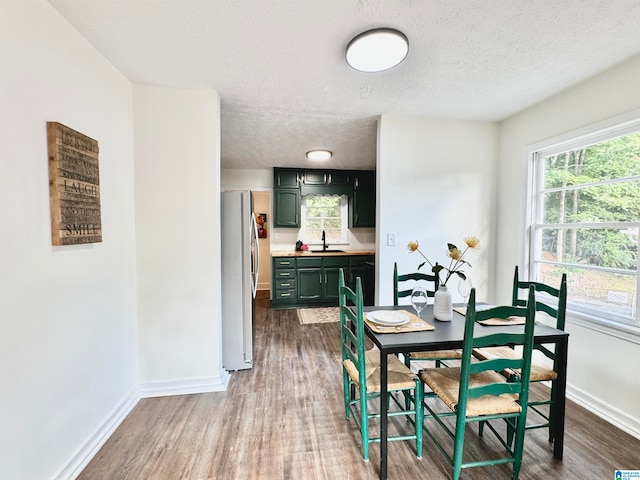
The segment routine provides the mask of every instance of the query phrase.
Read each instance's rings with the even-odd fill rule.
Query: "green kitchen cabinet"
[[[366,280],[365,274],[366,270],[365,263],[368,262],[373,262],[376,256],[370,255],[361,255],[359,256],[350,256],[349,276],[345,278],[345,280],[351,288],[355,290],[356,280],[357,277],[360,277],[363,285],[363,289],[365,288]]]
[[[274,227],[283,228],[299,228],[300,226],[301,198],[299,190],[295,189],[284,188],[282,189],[274,189],[274,195],[275,199],[274,206]]]
[[[298,286],[298,303],[321,301],[323,296],[322,268],[302,268],[297,270]]]
[[[322,257],[307,256],[309,257],[296,257],[296,267],[298,283],[298,302],[310,302],[321,301],[323,294]]]
[[[336,257],[323,257],[323,300],[325,301],[338,302],[338,298],[339,272],[340,268],[344,268],[346,276],[348,275],[349,261],[349,256],[338,256]]]
[[[294,305],[297,301],[297,283],[295,258],[291,257],[275,257],[272,261],[273,304],[282,305]]]
[[[340,268],[344,268],[346,278],[350,278],[349,268],[350,260],[355,257],[350,255],[328,256],[318,256],[307,255],[303,256],[272,257],[272,286],[273,290],[272,301],[272,308],[284,308],[322,306],[333,306],[338,304],[338,292],[339,272]]]
[[[375,171],[359,171],[354,173],[354,185],[353,196],[350,203],[349,227],[358,228],[367,227],[371,228],[375,227],[376,205],[376,184]]]
[[[295,169],[279,168],[274,168],[274,188],[291,188],[295,189],[299,187],[302,175],[300,170]]]

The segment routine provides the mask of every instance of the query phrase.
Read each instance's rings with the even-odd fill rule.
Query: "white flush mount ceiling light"
[[[317,161],[324,161],[330,159],[332,156],[332,152],[327,150],[311,150],[306,153],[306,157],[310,160]]]
[[[346,61],[353,68],[359,71],[366,72],[379,72],[387,70],[394,67],[402,62],[406,57],[408,53],[409,45],[407,37],[401,32],[397,30],[388,28],[379,28],[363,32],[352,39],[347,46],[346,53]]]

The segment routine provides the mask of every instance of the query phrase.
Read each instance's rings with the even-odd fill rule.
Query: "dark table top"
[[[434,326],[434,330],[428,331],[382,334],[374,332],[365,324],[367,334],[379,349],[396,353],[462,348],[464,335],[465,317],[454,311],[452,321],[440,321],[433,318],[433,305],[428,305],[421,313],[420,317],[427,322]],[[563,337],[569,337],[567,332],[536,322],[534,332],[535,343],[556,343]],[[524,325],[504,326],[485,326],[477,323],[474,330],[474,336],[478,337],[501,332],[523,332]],[[409,304],[399,306],[380,306],[364,307],[365,312],[380,310],[406,310],[413,313],[413,308]]]

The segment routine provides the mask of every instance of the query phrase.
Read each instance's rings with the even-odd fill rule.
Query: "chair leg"
[[[505,419],[507,432],[506,435],[506,442],[509,447],[513,447],[514,438],[516,434],[517,430],[517,424],[514,428],[514,426],[510,420],[511,419]]]
[[[360,398],[361,430],[361,434],[363,449],[363,453],[364,461],[367,462],[369,461],[369,421],[367,403],[366,395],[361,395]]]
[[[519,473],[521,467],[522,461],[524,438],[526,426],[526,410],[524,415],[520,415],[516,420],[515,447],[513,453],[514,453],[513,474],[513,480],[517,480]]]
[[[416,444],[417,459],[422,459],[423,439],[423,429],[424,419],[423,398],[424,396],[422,383],[420,380],[416,380],[415,393],[414,391],[415,409],[415,416],[414,418],[415,422]]]
[[[352,388],[351,387],[348,375],[343,367],[343,392],[345,411],[345,416],[348,421],[350,417],[350,402],[352,398],[351,393]]]
[[[551,403],[549,406],[549,442],[555,442],[555,407],[557,398],[557,383],[554,379],[551,382]]]
[[[453,480],[459,480],[462,468],[462,460],[464,448],[465,420],[464,416],[458,415],[456,418],[456,425],[454,443],[454,449],[452,461],[453,471],[452,476]]]

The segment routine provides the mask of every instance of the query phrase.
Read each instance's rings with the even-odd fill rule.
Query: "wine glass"
[[[413,306],[417,313],[417,315],[420,319],[420,312],[424,309],[427,304],[428,297],[427,292],[425,287],[421,286],[416,286],[412,291],[410,299]]]
[[[463,298],[463,303],[466,308],[467,305],[467,300],[470,295],[473,286],[470,278],[468,277],[465,278],[459,277],[458,286],[458,290],[460,294]]]

